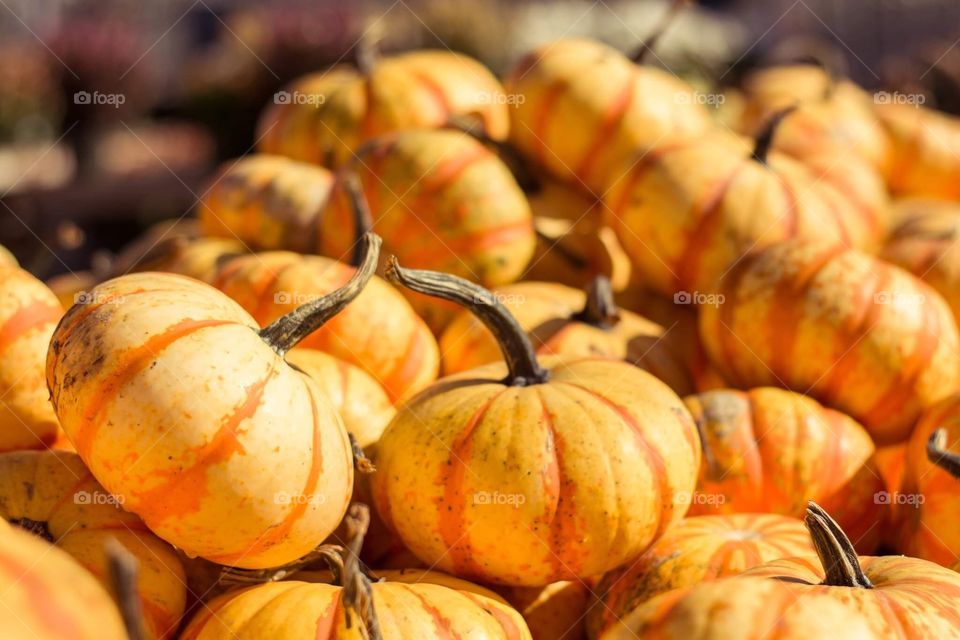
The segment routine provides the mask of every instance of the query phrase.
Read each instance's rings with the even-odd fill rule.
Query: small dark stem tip
[[[638,46],[628,57],[635,63],[641,64],[645,63],[648,57],[656,47],[657,43],[684,8],[690,3],[690,0],[673,0],[667,11],[647,39]]]
[[[137,589],[137,584],[139,568],[137,559],[119,542],[112,538],[106,542],[106,552],[110,582],[126,629],[129,640],[145,640],[146,636],[142,606]]]
[[[620,320],[620,311],[615,301],[611,282],[605,275],[598,275],[591,282],[586,291],[586,301],[583,309],[574,315],[571,319],[604,329],[608,329],[616,325]]]
[[[354,245],[354,250],[350,263],[353,267],[359,267],[363,261],[364,247],[361,241],[363,235],[372,231],[373,223],[373,217],[359,177],[353,172],[346,172],[342,178],[342,183],[350,204],[353,219],[356,241]]]
[[[775,113],[770,117],[756,136],[754,147],[752,154],[752,159],[762,164],[767,164],[767,158],[773,143],[776,132],[779,126],[784,119],[799,107],[796,105],[792,105],[781,110]]]
[[[948,435],[947,430],[943,428],[939,428],[933,432],[927,442],[926,451],[929,461],[938,467],[951,474],[955,478],[960,479],[960,454],[953,453],[947,449],[948,445]]]

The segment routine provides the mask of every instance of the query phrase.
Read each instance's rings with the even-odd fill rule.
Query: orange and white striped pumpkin
[[[46,539],[68,553],[95,576],[107,589],[111,588],[106,547],[108,540],[114,539],[124,546],[138,561],[138,578],[136,587],[148,637],[152,639],[173,638],[184,612],[186,597],[184,570],[174,549],[154,535],[137,516],[123,510],[115,498],[99,485],[76,454],[62,451],[24,451],[0,454],[0,517]]]
[[[497,79],[481,64],[472,58],[448,51],[422,50],[378,59],[371,69],[358,70],[346,65],[299,78],[275,96],[275,103],[264,111],[258,124],[258,148],[261,152],[280,155],[333,168],[345,165],[364,142],[394,131],[445,126],[453,116],[469,116],[479,118],[486,133],[496,140],[506,139],[509,124],[507,102]]]
[[[587,627],[590,638],[598,638],[610,627],[636,607],[662,593],[737,574],[755,566],[780,558],[813,554],[814,550],[801,520],[773,514],[731,514],[687,517],[669,530],[641,556],[623,567],[605,575],[596,589],[597,601],[592,604],[587,617]]]
[[[48,345],[56,324],[63,314],[63,308],[56,296],[46,285],[26,271],[14,266],[0,266],[0,400],[0,451],[43,448],[53,443],[58,437],[59,427],[44,381],[44,366]]]
[[[955,200],[960,199],[960,118],[922,106],[895,103],[876,105],[875,112],[890,138],[891,148],[887,166],[887,184],[892,194],[901,197],[925,197]]]
[[[700,308],[700,334],[713,363],[735,387],[782,386],[809,395],[829,407],[843,411],[863,425],[879,445],[905,440],[919,413],[960,386],[960,337],[950,309],[935,290],[905,271],[860,252],[821,242],[785,242],[746,257],[722,279],[717,291],[723,303]]]
[[[853,538],[859,551],[874,552],[885,527],[888,503],[881,493],[888,489],[873,459],[874,445],[865,429],[843,413],[826,408],[807,396],[774,387],[760,387],[745,392],[727,389],[707,392],[684,398],[698,426],[704,450],[697,492],[706,498],[691,503],[689,515],[748,513],[774,513],[802,518],[811,499],[835,513],[840,524]]]
[[[286,249],[301,252],[315,251],[314,236],[322,213],[327,204],[334,178],[332,173],[320,167],[269,154],[254,154],[225,163],[206,189],[197,207],[202,232],[206,235],[240,240],[246,247],[256,250]]]
[[[362,369],[383,386],[393,402],[404,399],[423,388],[436,378],[439,367],[439,354],[436,341],[426,324],[414,311],[402,294],[376,275],[358,297],[340,313],[304,340],[301,346],[326,352]],[[267,324],[304,303],[326,295],[343,285],[354,273],[354,267],[330,258],[277,251],[241,256],[223,263],[214,285],[239,303],[261,325]]]
[[[154,273],[134,274],[108,281],[92,290],[90,303],[72,307],[56,329],[47,358],[47,379],[52,401],[66,433],[97,480],[110,492],[123,498],[124,508],[140,516],[156,534],[186,552],[223,564],[247,568],[264,568],[291,562],[310,551],[334,530],[350,502],[353,475],[352,449],[341,419],[315,382],[285,363],[282,354],[355,297],[375,271],[378,255],[378,237],[366,237],[363,266],[335,295],[314,301],[262,329],[237,303],[208,285],[181,276]]]
[[[128,636],[119,612],[109,595],[93,576],[65,552],[32,535],[0,522],[0,582],[5,586],[0,592],[0,637],[11,640],[60,640],[66,638],[77,640],[128,640]]]

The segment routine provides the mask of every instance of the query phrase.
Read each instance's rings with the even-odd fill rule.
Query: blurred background
[[[0,241],[40,278],[108,263],[112,253],[155,221],[190,215],[206,181],[221,161],[252,151],[257,113],[285,83],[301,73],[352,60],[360,33],[374,34],[384,52],[426,47],[444,47],[471,54],[499,74],[533,45],[570,35],[590,35],[627,50],[637,46],[667,10],[667,1],[403,0],[375,2],[321,0],[257,2],[201,0],[121,1],[0,0]],[[869,88],[924,93],[928,105],[960,113],[960,4],[954,0],[703,0],[682,14],[658,45],[651,61],[709,88],[734,85],[745,69],[770,62],[812,56]]]

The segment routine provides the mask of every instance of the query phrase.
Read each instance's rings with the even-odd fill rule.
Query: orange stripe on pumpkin
[[[35,300],[26,305],[21,307],[0,326],[0,353],[5,350],[21,337],[33,330],[59,321],[64,312],[58,303],[41,300]]]
[[[522,636],[521,631],[512,618],[496,603],[486,603],[470,592],[460,591],[459,593],[473,602],[479,607],[494,618],[504,632],[504,636],[506,640],[520,640]]]
[[[38,569],[14,557],[0,547],[0,570],[10,576],[10,580],[4,580],[5,590],[19,587],[27,594],[30,607],[20,613],[31,617],[39,627],[45,628],[51,637],[60,640],[82,640],[85,636],[80,633],[79,621],[72,619],[70,613],[59,606],[58,598],[52,597],[49,585],[37,576]]]
[[[636,75],[632,73],[628,76],[626,84],[602,115],[594,134],[590,145],[574,172],[578,179],[585,184],[590,184],[591,175],[596,168],[596,163],[604,147],[612,139],[624,116],[633,100],[636,87]]]
[[[395,584],[401,587],[412,595],[418,600],[423,608],[430,616],[432,620],[434,629],[436,633],[433,637],[439,640],[458,640],[461,638],[460,634],[454,631],[452,623],[448,618],[444,616],[438,608],[429,602],[427,598],[409,585],[400,583]]]

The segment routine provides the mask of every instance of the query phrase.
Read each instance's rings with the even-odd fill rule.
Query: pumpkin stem
[[[260,337],[281,356],[343,309],[359,295],[376,272],[382,239],[374,233],[368,231],[360,240],[361,263],[349,281],[340,288],[327,295],[299,307],[279,318],[259,331]]]
[[[829,586],[840,586],[872,589],[872,584],[863,571],[859,563],[858,555],[849,539],[839,526],[822,507],[811,500],[808,504],[804,521],[825,573],[825,580],[821,584]]]
[[[775,134],[781,122],[797,108],[797,105],[792,105],[781,110],[773,114],[767,121],[763,127],[756,136],[754,148],[752,154],[752,159],[762,164],[767,164],[767,158],[774,139]]]
[[[354,50],[355,63],[362,76],[369,77],[377,65],[380,57],[379,44],[382,33],[375,22],[366,28],[358,40]]]
[[[344,189],[348,197],[353,215],[353,220],[357,241],[354,245],[354,251],[350,262],[351,266],[358,267],[363,263],[364,251],[362,237],[367,233],[372,231],[373,223],[373,218],[359,178],[355,173],[350,172],[344,175],[343,180]]]
[[[638,64],[644,64],[655,47],[658,41],[674,21],[681,11],[689,4],[689,0],[673,0],[668,10],[654,29],[650,36],[635,49],[629,57],[634,62]]]
[[[145,640],[146,636],[141,601],[137,591],[138,567],[138,561],[123,545],[111,537],[105,544],[110,582],[126,629],[129,640]]]
[[[572,316],[573,320],[589,324],[604,329],[608,329],[616,325],[620,319],[620,312],[615,300],[610,280],[605,275],[598,275],[591,281],[586,291],[586,301],[583,309]]]
[[[375,472],[376,468],[373,462],[369,459],[357,440],[352,433],[348,433],[354,461],[354,466],[357,471],[364,474],[369,474]]]
[[[498,342],[509,372],[506,383],[513,386],[523,386],[542,383],[548,379],[548,372],[539,365],[532,345],[528,337],[517,321],[499,301],[495,294],[481,286],[454,275],[432,271],[400,268],[396,256],[389,256],[385,275],[389,280],[419,293],[453,302],[471,311],[491,332]]]
[[[364,572],[359,556],[370,521],[369,509],[365,504],[355,503],[350,508],[345,518],[347,540],[340,580],[343,591],[342,601],[345,609],[346,626],[349,630],[353,626],[352,613],[356,613],[361,625],[361,631],[366,631],[366,637],[370,640],[382,640],[377,616],[375,611],[371,584],[370,580]]]
[[[333,544],[322,544],[304,556],[289,563],[268,569],[245,569],[234,567],[224,567],[221,571],[216,584],[230,588],[236,586],[246,586],[279,581],[315,564],[319,560],[323,560],[329,565],[329,557],[339,558],[343,548]]]
[[[956,478],[960,480],[960,455],[947,450],[948,442],[947,430],[943,428],[939,428],[931,434],[926,446],[927,458],[935,465],[949,473]]]
[[[40,537],[51,543],[55,542],[53,536],[49,530],[47,523],[43,521],[38,521],[27,518],[18,518],[9,520],[9,524],[23,529],[32,534]]]

